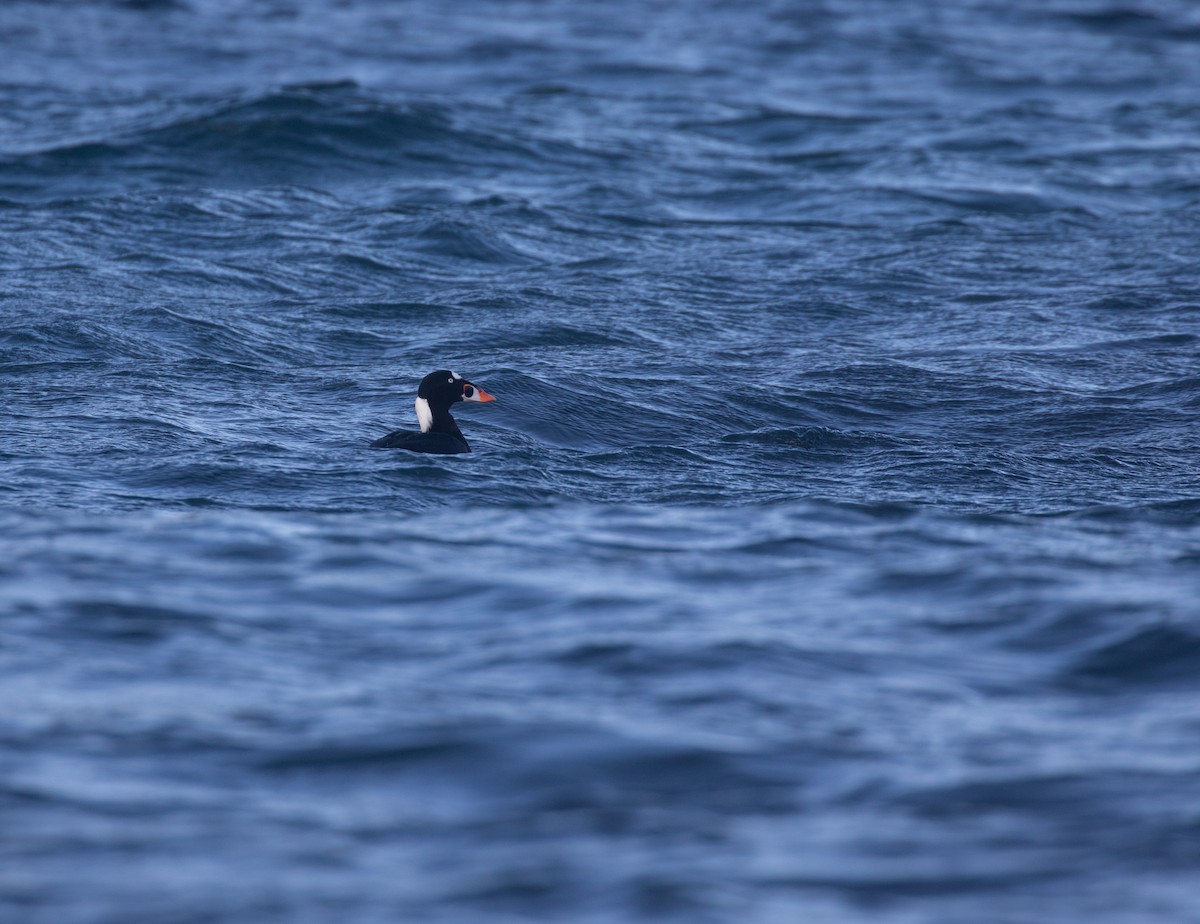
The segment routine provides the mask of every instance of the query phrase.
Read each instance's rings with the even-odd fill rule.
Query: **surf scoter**
[[[497,399],[450,370],[439,370],[429,374],[420,383],[414,407],[421,431],[397,430],[372,442],[371,449],[404,449],[416,452],[440,454],[453,454],[471,452],[470,448],[449,411],[452,404],[462,401],[490,402]]]

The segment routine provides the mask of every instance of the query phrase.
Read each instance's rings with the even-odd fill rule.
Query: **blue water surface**
[[[1134,924],[1200,921],[1200,95],[1200,8],[1184,0],[695,0],[395,2],[364,0],[13,0],[0,8],[0,921],[33,924],[516,922],[735,924]],[[389,429],[412,425],[416,382],[437,368],[455,369],[499,398],[456,412],[474,453],[444,458],[366,448]]]

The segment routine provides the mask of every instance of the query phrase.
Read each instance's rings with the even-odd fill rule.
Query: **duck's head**
[[[429,374],[420,383],[415,404],[417,416],[423,433],[432,427],[435,414],[447,413],[452,404],[463,401],[489,402],[497,400],[482,389],[450,370],[439,370]]]

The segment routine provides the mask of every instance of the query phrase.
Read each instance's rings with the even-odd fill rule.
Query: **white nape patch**
[[[415,401],[415,409],[421,432],[428,432],[432,426],[433,422],[433,416],[429,405],[426,399],[418,397]]]

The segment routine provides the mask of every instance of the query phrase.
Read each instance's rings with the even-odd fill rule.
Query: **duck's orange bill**
[[[476,399],[481,402],[485,402],[496,401],[495,397],[489,394],[477,386],[475,385]]]

